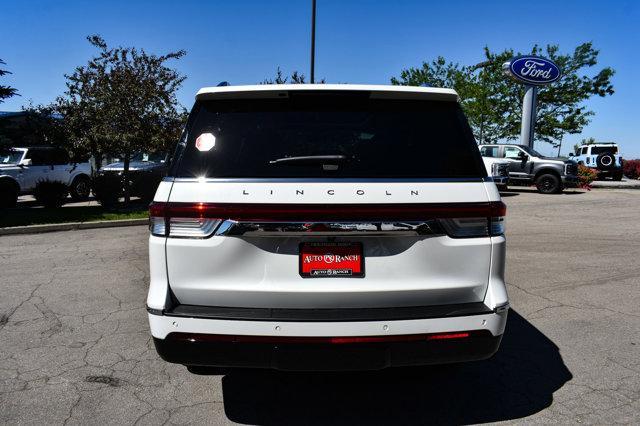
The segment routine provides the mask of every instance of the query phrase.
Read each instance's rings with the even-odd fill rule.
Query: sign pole
[[[521,144],[533,148],[534,138],[534,134],[536,114],[537,87],[532,85],[527,85],[525,94],[523,98],[523,104],[521,128],[521,136],[520,134]]]
[[[315,83],[315,38],[316,16],[316,0],[312,0],[312,11],[311,34],[311,49],[310,72],[310,82],[311,84]]]
[[[525,93],[523,100],[521,128],[520,143],[533,149],[534,139],[534,131],[536,119],[536,106],[538,86],[550,84],[561,78],[561,70],[555,63],[545,58],[534,56],[517,56],[506,62],[502,66],[504,73],[517,82],[525,84]]]

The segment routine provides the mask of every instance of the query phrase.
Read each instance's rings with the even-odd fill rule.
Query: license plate
[[[306,278],[313,277],[364,277],[364,266],[363,249],[361,243],[354,243],[342,242],[338,243],[328,242],[319,242],[317,243],[304,243],[300,244],[299,264],[299,272],[301,276]]]

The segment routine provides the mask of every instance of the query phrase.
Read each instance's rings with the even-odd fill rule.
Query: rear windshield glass
[[[591,154],[593,155],[597,155],[603,153],[617,154],[617,147],[592,147],[591,150]]]
[[[177,177],[250,178],[478,178],[486,175],[477,147],[465,118],[456,102],[370,99],[368,93],[344,93],[298,94],[292,92],[283,99],[216,100],[197,102],[193,109],[171,173]]]

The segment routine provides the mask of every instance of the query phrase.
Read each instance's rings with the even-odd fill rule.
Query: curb
[[[34,234],[50,232],[75,230],[86,229],[104,228],[130,226],[135,226],[148,225],[149,221],[146,217],[139,219],[127,219],[107,221],[81,222],[77,222],[54,224],[32,225],[0,228],[0,236],[5,235]]]
[[[640,189],[640,181],[636,181],[630,182],[628,181],[624,183],[615,182],[606,182],[601,181],[597,182],[592,182],[591,185],[592,189],[598,188],[607,189]]]

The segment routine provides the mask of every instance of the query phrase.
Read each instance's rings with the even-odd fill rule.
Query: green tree
[[[27,107],[23,107],[23,111],[26,113],[24,121],[19,129],[22,133],[21,138],[25,145],[40,145],[44,144],[56,146],[66,146],[66,135],[62,123],[61,118],[57,112],[54,104],[48,105],[34,105],[31,101]]]
[[[430,63],[424,62],[421,68],[409,68],[401,71],[400,76],[391,78],[392,84],[407,85],[427,85],[454,88],[460,94],[461,102],[478,143],[495,143],[501,140],[513,140],[518,138],[520,133],[521,107],[525,86],[509,79],[503,74],[502,65],[511,58],[522,53],[509,49],[496,53],[485,47],[483,61],[477,65],[465,66],[450,62],[441,57]],[[560,54],[558,45],[549,45],[544,49],[536,45],[527,54],[547,56],[562,69],[562,78],[551,85],[539,87],[535,133],[536,140],[547,142],[559,148],[564,135],[579,133],[590,121],[594,113],[586,108],[583,103],[592,96],[606,96],[615,93],[611,81],[614,71],[611,67],[606,67],[594,73],[589,73],[590,69],[597,65],[598,50],[594,49],[591,43],[583,43],[575,48],[571,54]]]
[[[67,91],[55,101],[55,110],[65,117],[63,121],[71,145],[75,150],[91,152],[97,159],[104,155],[111,155],[123,158],[124,168],[123,175],[125,202],[129,203],[129,165],[131,156],[134,152],[165,150],[178,139],[186,114],[178,105],[176,94],[185,77],[166,65],[166,61],[179,59],[186,54],[183,50],[168,53],[160,56],[149,54],[142,49],[127,47],[109,47],[99,35],[93,35],[86,38],[98,50],[98,54],[89,60],[86,65],[77,67],[73,73],[65,76]]]
[[[277,67],[276,74],[273,78],[268,78],[263,80],[260,84],[306,84],[306,77],[301,73],[297,71],[293,71],[290,77],[285,76],[280,68],[281,67]],[[321,84],[325,84],[325,79],[318,81],[317,83]]]
[[[14,96],[18,95],[17,89],[13,88],[14,87],[4,85],[0,85],[0,103],[4,102],[4,100]],[[5,69],[0,69],[0,77],[9,74],[13,74]],[[6,65],[6,63],[0,58],[0,65]]]

